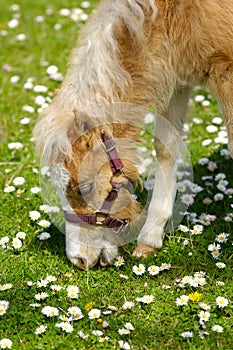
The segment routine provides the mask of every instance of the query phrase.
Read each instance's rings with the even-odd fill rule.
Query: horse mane
[[[34,138],[38,152],[46,162],[56,162],[60,156],[70,156],[72,151],[72,146],[69,134],[74,125],[75,111],[81,111],[88,107],[112,103],[120,101],[126,87],[130,85],[131,81],[131,76],[124,67],[121,60],[121,55],[117,39],[117,34],[126,29],[128,35],[135,46],[140,47],[143,43],[145,38],[144,33],[144,26],[146,18],[155,19],[157,12],[157,8],[154,0],[103,0],[92,15],[88,24],[80,34],[77,45],[73,50],[68,67],[67,73],[60,89],[52,104],[43,111],[34,130]],[[103,116],[103,124],[109,121]]]

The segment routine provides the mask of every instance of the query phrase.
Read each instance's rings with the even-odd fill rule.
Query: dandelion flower
[[[86,304],[84,308],[85,308],[86,311],[90,311],[93,307],[95,303],[94,302],[90,302]]]
[[[99,309],[91,309],[88,314],[89,319],[96,319],[100,318],[101,313]]]
[[[200,301],[202,298],[202,294],[197,292],[195,292],[188,295],[188,296],[191,301],[195,302],[196,301]]]
[[[139,276],[144,274],[145,272],[145,266],[143,264],[139,264],[139,266],[134,265],[133,267],[133,271],[136,275],[140,275]]]
[[[223,308],[227,306],[228,304],[229,303],[227,298],[219,296],[219,297],[216,298],[216,303],[219,308]]]

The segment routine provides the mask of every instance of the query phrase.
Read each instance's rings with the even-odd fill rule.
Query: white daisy
[[[118,328],[118,333],[121,335],[128,335],[130,332],[130,330],[124,328],[120,328],[119,330]]]
[[[46,232],[43,232],[36,237],[40,240],[46,240],[50,238],[51,237],[50,233]]]
[[[192,338],[193,336],[193,332],[188,331],[184,331],[186,332],[181,333],[181,336],[184,338]]]
[[[213,329],[211,330],[218,333],[222,333],[224,330],[222,326],[218,325],[213,325],[211,329]]]
[[[229,234],[223,232],[223,233],[218,234],[215,239],[218,243],[223,243],[227,242],[229,235]]]
[[[15,237],[14,239],[13,237],[12,244],[13,248],[16,249],[20,249],[22,246],[22,242],[19,238]]]
[[[16,186],[23,185],[25,183],[25,179],[22,177],[17,177],[13,179],[13,184]]]
[[[125,301],[122,307],[123,311],[124,310],[130,309],[134,307],[134,303],[131,301]]]
[[[113,264],[118,267],[119,267],[125,264],[123,263],[125,262],[123,257],[122,256],[118,256],[116,259],[115,263]]]
[[[38,335],[46,332],[47,326],[46,325],[43,325],[39,326],[37,329],[36,327],[35,334],[37,334]]]
[[[137,301],[147,304],[152,303],[154,300],[154,296],[152,295],[145,295],[142,297],[136,298],[136,302]]]
[[[38,223],[38,225],[44,228],[47,228],[51,226],[51,222],[47,220],[40,220]]]
[[[88,314],[89,319],[96,319],[100,318],[101,314],[101,311],[98,309],[91,309]]]
[[[216,298],[216,303],[219,308],[223,308],[227,306],[228,304],[229,303],[227,298],[219,296],[219,297]]]
[[[7,338],[4,338],[0,340],[0,348],[2,349],[6,349],[7,347],[9,350],[12,346],[12,342],[11,340]]]
[[[41,215],[40,212],[36,211],[30,211],[29,214],[30,219],[34,221],[38,220],[39,219]]]
[[[208,321],[210,317],[210,313],[207,311],[200,311],[199,315],[198,313],[200,323],[205,322],[207,322]]]
[[[217,262],[216,265],[219,269],[224,269],[226,266],[226,264],[221,262]]]
[[[160,267],[153,265],[149,267],[148,270],[149,274],[153,276],[158,275],[160,271]]]
[[[133,272],[137,275],[143,275],[145,272],[145,266],[143,264],[139,264],[139,266],[134,265],[133,268]]]
[[[189,298],[187,295],[181,295],[181,296],[177,298],[175,302],[177,306],[183,306],[188,304]]]
[[[41,312],[48,317],[51,317],[58,316],[59,312],[59,311],[56,307],[46,306],[42,308]]]

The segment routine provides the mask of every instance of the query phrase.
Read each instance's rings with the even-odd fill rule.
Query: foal
[[[176,191],[176,161],[191,88],[197,84],[205,85],[216,95],[226,122],[229,139],[229,150],[233,155],[233,25],[233,6],[231,0],[103,0],[84,29],[72,54],[67,73],[60,90],[53,102],[43,113],[34,130],[37,148],[42,154],[43,158],[51,167],[52,179],[59,192],[66,220],[66,250],[69,259],[77,266],[90,268],[100,259],[101,266],[111,263],[117,255],[117,240],[124,229],[141,215],[142,210],[139,204],[131,195],[132,187],[139,181],[135,143],[138,138],[138,133],[145,110],[153,105],[159,116],[156,121],[154,142],[158,165],[155,174],[155,184],[145,223],[137,239],[138,243],[133,255],[143,256],[162,246],[165,225],[171,215]]]

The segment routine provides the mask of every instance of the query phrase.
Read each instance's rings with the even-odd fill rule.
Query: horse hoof
[[[145,257],[145,258],[149,256],[150,254],[155,253],[156,249],[155,247],[149,245],[143,244],[138,244],[138,245],[135,249],[133,253],[133,256],[138,257]]]

